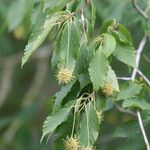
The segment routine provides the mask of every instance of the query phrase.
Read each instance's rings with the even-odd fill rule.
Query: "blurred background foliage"
[[[29,37],[33,29],[38,28],[45,17],[45,14],[41,12],[43,0],[0,0],[0,150],[41,150],[52,149],[52,137],[49,143],[39,143],[41,134],[41,130],[44,119],[49,114],[52,103],[52,96],[59,88],[54,76],[56,72],[52,72],[50,68],[50,55],[52,48],[52,42],[48,37],[44,44],[39,49],[28,63],[21,70],[21,58],[23,55],[23,51]],[[96,144],[100,147],[101,150],[144,150],[143,138],[138,134],[138,126],[132,126],[132,122],[137,122],[131,117],[116,110],[111,110],[105,114],[103,125],[102,125],[99,139]],[[137,48],[138,44],[143,36],[145,32],[150,36],[149,23],[146,24],[144,20],[132,6],[131,0],[94,0],[97,10],[96,26],[95,31],[99,31],[102,24],[111,19],[115,19],[127,27],[132,34],[135,47]],[[150,44],[148,42],[142,55],[140,66],[140,70],[150,79]],[[150,0],[136,0],[137,4],[150,15]],[[150,112],[149,115],[144,121],[147,133],[150,133]],[[121,71],[123,66],[117,66],[117,62],[116,65],[119,74],[124,74],[125,70]],[[150,91],[148,88],[145,92],[146,97],[150,100]],[[122,132],[121,124],[124,122],[128,122],[124,127],[126,132]],[[126,140],[126,137],[130,136],[133,131],[133,136]],[[117,138],[119,133],[120,133],[122,138]],[[129,124],[128,120],[133,120]],[[112,107],[110,103],[108,107]],[[116,126],[118,131],[116,133]],[[148,134],[149,138],[150,140],[150,134]]]

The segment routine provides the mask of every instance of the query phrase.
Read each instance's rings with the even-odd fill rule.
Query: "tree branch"
[[[144,17],[144,19],[148,20],[146,19],[148,19],[148,15],[136,4],[135,0],[131,0],[132,2],[133,7],[135,8],[140,15]]]
[[[147,41],[147,36],[144,36],[142,40],[139,45],[139,46],[137,50],[136,59],[136,63],[137,67],[136,65],[137,68],[134,68],[133,73],[132,71],[132,76],[131,77],[132,81],[134,81],[137,73],[137,69],[139,66],[139,65],[141,54]]]
[[[150,86],[150,81],[141,71],[137,69],[138,74],[146,81],[149,86]]]
[[[131,80],[131,77],[117,77],[118,80],[126,80],[127,81]]]
[[[115,107],[121,112],[131,115],[135,117],[137,117],[137,114],[135,112],[128,110],[124,109],[118,104],[114,104]]]
[[[138,48],[137,51],[136,58],[136,62],[137,68],[134,69],[131,77],[132,81],[134,81],[136,76],[137,72],[140,73],[138,69],[141,56],[141,54],[147,41],[147,37],[145,36],[140,43]],[[138,117],[138,122],[143,136],[145,144],[147,148],[147,150],[150,150],[150,145],[148,141],[148,140],[144,127],[142,120],[141,115],[139,111],[136,112]],[[143,77],[143,74],[142,75]]]
[[[134,68],[132,73],[131,77],[117,77],[117,79],[122,80],[130,80],[134,81],[136,77],[137,73],[139,73],[147,83],[150,87],[150,80],[138,69],[141,56],[141,54],[147,41],[147,36],[144,36],[139,45],[138,50],[137,48],[136,59],[136,64],[137,68]],[[138,118],[138,121],[140,128],[141,131],[144,139],[145,144],[147,148],[147,150],[150,150],[150,145],[148,141],[148,140],[144,127],[141,116],[140,112],[138,110],[136,113],[128,110],[123,109],[120,105],[116,104],[115,105],[115,106],[119,111],[135,116]]]
[[[147,136],[146,135],[146,134],[143,124],[140,112],[138,111],[137,110],[137,115],[140,128],[145,142],[147,149],[148,150],[150,150],[150,147]]]

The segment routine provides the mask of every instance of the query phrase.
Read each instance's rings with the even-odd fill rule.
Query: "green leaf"
[[[75,101],[70,101],[72,102],[69,102],[62,108],[55,112],[54,112],[49,116],[48,116],[44,122],[43,127],[43,133],[41,138],[41,142],[42,141],[44,137],[48,134],[50,134],[63,122],[68,118],[69,113],[73,106],[74,102]]]
[[[93,145],[98,137],[99,132],[100,128],[98,117],[93,105],[91,104],[93,103],[88,103],[85,107],[85,113],[84,111],[83,117],[81,122],[81,126],[79,135],[80,145],[83,146]]]
[[[139,108],[143,110],[150,110],[150,104],[144,100],[136,98],[131,98],[133,99],[128,99],[123,101],[122,107],[125,108]]]
[[[138,94],[139,94],[142,89],[142,86],[141,85],[134,82],[129,82],[129,84],[127,85],[123,85],[121,88],[119,94],[118,92],[117,100],[121,100],[131,98]]]
[[[135,59],[136,57],[134,49],[135,48],[131,46],[127,46],[120,43],[117,43],[116,46],[115,50],[113,51],[113,55],[119,60],[124,63],[130,66],[135,68],[136,66],[136,59]]]
[[[55,131],[54,142],[54,144],[55,150],[63,150],[65,149],[64,144],[64,139],[65,141],[66,137],[70,137],[72,129],[73,123],[73,115],[69,115],[68,119],[59,126],[58,127]]]
[[[106,80],[111,82],[112,85],[114,90],[117,91],[119,91],[119,87],[117,78],[115,73],[114,70],[111,69],[111,66],[109,66],[109,69],[107,75]]]
[[[71,89],[67,95],[64,99],[62,105],[64,105],[70,101],[71,101],[78,98],[78,96],[81,90],[80,88],[80,84],[78,80],[76,80]]]
[[[61,52],[60,50],[61,62],[63,66],[73,71],[75,66],[78,53],[79,49],[79,37],[77,28],[76,23],[72,21],[68,21],[66,24],[66,25],[63,32],[61,41],[60,46]]]
[[[60,92],[59,90],[58,94],[57,92],[55,96],[55,101],[53,109],[53,111],[57,111],[62,105],[63,100],[67,95],[70,91],[72,87],[75,82],[72,82],[67,85],[62,87],[61,90]]]
[[[92,24],[93,28],[94,28],[96,17],[96,9],[95,5],[93,1],[91,1],[91,5],[92,9],[91,13],[93,14],[91,14],[92,20],[91,18],[92,22],[91,20]]]
[[[45,21],[46,15],[43,11],[43,3],[42,2],[38,4],[33,10],[31,16],[31,22],[32,28],[35,32],[35,29],[39,29],[37,28],[41,27],[42,23]]]
[[[128,121],[130,122],[126,122],[121,125],[118,126],[113,134],[115,136],[113,137],[127,138],[131,138],[137,136],[139,132],[138,126],[137,122],[133,121]]]
[[[40,46],[47,36],[55,24],[58,19],[62,16],[62,12],[59,12],[52,15],[52,16],[47,18],[45,21],[43,26],[41,27],[43,28],[41,28],[32,34],[25,49],[24,55],[22,59],[22,66],[27,62],[29,58],[36,49]]]
[[[54,49],[52,53],[51,64],[52,69],[54,69],[54,70],[59,68],[62,67],[61,65],[63,64],[60,64],[60,48],[61,40],[62,33],[64,29],[65,23],[59,28],[59,32],[57,34],[56,39],[54,45]],[[58,66],[60,65],[60,67]]]
[[[85,71],[88,70],[89,62],[88,60],[89,56],[88,52],[88,48],[87,44],[83,44],[80,48],[77,60],[75,68],[75,71],[79,74],[80,74],[84,71],[83,70]]]
[[[116,44],[115,38],[111,35],[107,34],[103,34],[103,51],[102,49],[103,53],[107,56],[105,57],[109,57],[111,55],[115,48]]]
[[[21,24],[21,23],[24,18],[27,11],[27,8],[30,3],[29,4],[30,0],[16,0],[12,2],[8,9],[7,17],[8,27],[10,31],[14,30],[17,26]]]
[[[113,97],[107,97],[105,106],[104,111],[107,111],[111,109],[111,107],[112,109],[114,104],[112,98]]]
[[[113,20],[108,21],[103,24],[100,30],[101,33],[106,33],[107,32],[109,28],[113,28],[116,24],[116,20],[113,19]]]
[[[66,5],[66,4],[70,2],[70,0],[45,0],[44,5],[44,10],[48,9],[49,11],[56,10],[54,11],[59,10],[60,10],[64,8]]]
[[[114,36],[117,40],[118,41],[119,41],[125,44],[132,46],[132,38],[130,33],[123,25],[119,24],[118,26],[117,24],[117,31],[112,31],[112,32]]]
[[[101,87],[103,87],[105,79],[106,79],[108,68],[108,62],[105,55],[101,52],[101,48],[102,50],[101,46],[95,53],[95,54],[92,59],[89,69],[89,72],[91,80],[93,84],[93,86],[96,91]]]
[[[104,109],[106,105],[106,98],[102,93],[98,92],[96,92],[95,96],[96,102],[96,106],[95,106],[97,111],[99,112],[100,111],[104,110]]]
[[[87,71],[88,72],[83,72],[83,73],[79,75],[79,80],[81,89],[82,89],[87,85],[90,83],[91,83],[90,77],[89,76],[89,72]]]

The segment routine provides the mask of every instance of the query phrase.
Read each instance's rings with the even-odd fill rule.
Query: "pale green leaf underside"
[[[86,105],[85,108],[85,113],[83,114],[83,118],[82,118],[80,131],[79,135],[80,145],[83,146],[93,145],[95,142],[98,136],[100,128],[98,117],[96,112],[92,103],[90,103]]]
[[[61,60],[61,64],[65,67],[71,70],[72,71],[73,71],[76,63],[76,60],[79,49],[79,37],[77,29],[76,23],[72,21],[68,21],[65,27],[63,32],[61,41],[60,46],[61,51],[60,52]]]
[[[95,54],[92,59],[89,69],[90,78],[93,84],[94,89],[97,90],[101,87],[103,87],[105,79],[106,79],[108,68],[108,62],[105,55],[102,53],[101,48],[101,46],[95,53]]]
[[[109,68],[106,80],[110,81],[112,85],[114,90],[117,91],[119,91],[119,87],[117,78],[115,73],[114,70],[113,71],[110,65]]]
[[[111,55],[115,48],[116,44],[115,38],[111,35],[104,33],[106,34],[103,34],[104,41],[103,42],[103,50],[102,48],[103,53],[107,56],[105,57],[109,57]]]
[[[121,45],[122,44],[117,44],[115,50],[113,51],[113,55],[119,60],[124,63],[132,67],[136,68],[136,67],[135,52],[133,47]]]
[[[48,134],[51,134],[60,124],[66,120],[69,114],[70,110],[71,110],[74,103],[74,101],[73,101],[69,102],[69,103],[64,106],[66,107],[61,108],[57,111],[53,113],[49,116],[48,116],[44,122],[43,127],[43,133],[41,138],[41,142],[42,141],[44,137]]]
[[[32,34],[25,49],[24,55],[22,59],[22,66],[27,62],[29,58],[32,54],[42,43],[45,39],[49,33],[51,29],[52,29],[56,22],[61,16],[62,12],[58,12],[60,13],[55,13],[54,15],[49,18],[49,17],[45,20],[44,24],[41,29],[38,30]]]
[[[131,98],[138,94],[139,94],[142,89],[142,86],[139,84],[133,82],[129,82],[129,85],[121,88],[120,92],[117,97],[117,100],[121,100]]]

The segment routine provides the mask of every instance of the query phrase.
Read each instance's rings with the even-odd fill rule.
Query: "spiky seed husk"
[[[110,96],[113,94],[114,90],[113,86],[111,82],[112,81],[105,81],[105,82],[104,86],[102,90],[105,95]]]
[[[78,139],[74,138],[70,137],[72,138],[68,138],[68,136],[66,140],[64,140],[65,150],[78,150],[79,146],[79,142]]]
[[[59,84],[63,83],[66,84],[70,82],[73,78],[72,71],[68,70],[70,69],[65,68],[61,68],[58,72],[58,74],[56,76],[59,83]]]

